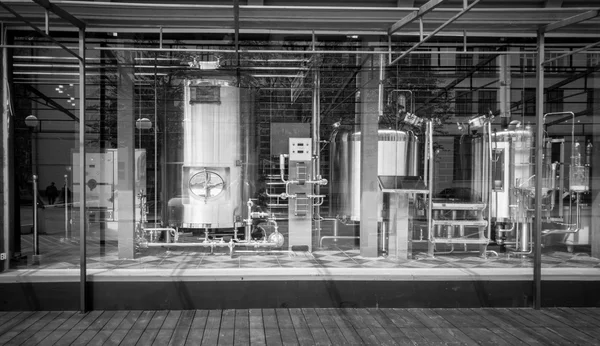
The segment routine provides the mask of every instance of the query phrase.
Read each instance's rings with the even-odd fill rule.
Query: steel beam
[[[79,118],[68,110],[49,97],[44,94],[40,91],[29,84],[25,84],[25,88],[33,93],[42,99],[48,104],[54,107],[58,110],[62,112],[77,122],[79,122]]]
[[[562,7],[563,1],[564,0],[546,0],[545,7],[550,8],[557,8]]]
[[[416,19],[420,18],[437,7],[446,0],[431,0],[426,3],[417,10],[412,12],[392,25],[388,31],[388,35],[391,35],[410,23]]]
[[[85,23],[61,8],[53,4],[48,0],[33,0],[34,2],[43,7],[47,10],[54,13],[61,18],[67,21],[81,30],[85,30],[86,26]]]
[[[38,33],[51,41],[62,48],[69,53],[77,58],[77,59],[82,60],[81,56],[74,52],[70,49],[55,39],[51,36],[45,33],[44,30],[39,29],[37,26],[30,22],[11,8],[6,5],[0,1],[0,7],[2,7],[15,16],[16,18],[25,23]]]
[[[396,63],[404,57],[425,43],[431,38],[441,31],[446,27],[458,19],[469,11],[476,5],[481,1],[479,0],[474,0],[471,4],[455,15],[449,19],[430,34],[412,47],[403,53],[398,57],[389,63],[388,66],[394,65]]]
[[[581,52],[585,51],[594,47],[600,45],[600,41],[593,43],[584,47],[574,50],[550,59],[544,61],[542,65],[546,65],[553,61],[561,59]]]
[[[542,33],[547,33],[565,27],[585,21],[596,17],[600,14],[600,10],[591,10],[562,20],[549,24],[542,28]]]

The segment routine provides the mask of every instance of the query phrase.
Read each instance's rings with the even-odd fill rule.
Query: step
[[[485,203],[460,202],[432,202],[432,209],[437,210],[481,210],[485,209],[486,205]]]
[[[470,227],[468,226],[477,227],[483,227],[488,225],[488,222],[485,220],[432,220],[432,224],[433,226],[437,225],[448,226],[463,226]]]

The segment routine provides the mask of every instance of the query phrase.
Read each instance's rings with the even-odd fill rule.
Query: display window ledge
[[[362,281],[534,281],[532,268],[372,268],[249,268],[195,269],[154,269],[87,269],[87,281],[99,282],[196,281],[200,282],[213,281]],[[0,275],[0,283],[71,282],[79,282],[81,272],[77,269],[47,269],[43,270],[27,269],[8,270]],[[600,268],[543,268],[541,273],[543,281],[600,281]]]

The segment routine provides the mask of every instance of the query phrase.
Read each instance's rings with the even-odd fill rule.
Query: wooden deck
[[[540,310],[511,308],[487,309],[283,309],[142,311],[93,311],[88,313],[47,311],[31,312],[0,312],[0,345],[285,345],[600,345],[600,308],[548,308]]]

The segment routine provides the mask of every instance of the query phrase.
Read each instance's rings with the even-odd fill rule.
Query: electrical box
[[[289,156],[290,161],[311,161],[312,157],[312,153],[311,138],[289,138],[289,147],[290,151]]]

